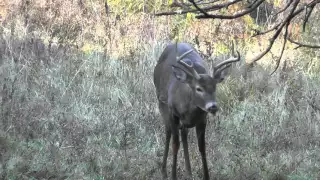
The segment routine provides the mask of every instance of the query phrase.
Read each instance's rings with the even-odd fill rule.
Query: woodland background
[[[226,179],[275,179],[310,180],[320,178],[320,51],[316,49],[301,48],[295,49],[296,45],[289,43],[278,70],[270,76],[276,64],[275,60],[280,51],[282,39],[277,40],[270,53],[249,69],[244,68],[247,61],[263,49],[268,42],[268,36],[251,38],[253,28],[266,26],[273,21],[269,17],[271,11],[284,5],[281,0],[269,0],[259,10],[236,20],[196,20],[192,14],[154,17],[152,13],[168,10],[171,1],[161,0],[108,0],[106,8],[106,0],[32,0],[1,0],[0,6],[0,179],[140,179],[159,179],[164,142],[164,129],[157,105],[155,90],[152,79],[154,66],[166,44],[177,40],[191,43],[209,63],[230,56],[231,41],[235,43],[235,48],[241,52],[242,60],[230,69],[228,78],[218,86],[217,96],[221,109],[215,117],[210,116],[206,134],[208,164],[211,177],[222,180]],[[319,7],[317,7],[307,26],[306,32],[302,32],[300,24],[292,24],[289,31],[295,39],[320,44],[320,22]],[[189,149],[194,179],[202,179],[201,162],[194,130],[189,132]],[[184,177],[184,161],[181,147],[178,157],[178,177]],[[168,172],[171,172],[171,155],[168,159]],[[235,11],[239,6],[229,7],[229,11]]]

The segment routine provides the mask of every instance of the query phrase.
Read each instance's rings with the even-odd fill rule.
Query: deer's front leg
[[[183,145],[184,152],[185,162],[186,174],[190,179],[192,176],[191,167],[190,162],[188,150],[188,142],[187,138],[188,134],[188,129],[184,128],[182,128],[181,131],[181,137]]]
[[[209,176],[207,164],[205,148],[205,132],[206,124],[200,124],[196,126],[196,130],[198,142],[198,145],[199,151],[201,155],[203,167],[204,178],[202,179],[207,180],[209,180]]]
[[[176,171],[177,167],[177,156],[180,144],[179,139],[179,131],[178,127],[179,119],[177,117],[173,116],[172,117],[171,125],[172,141],[172,150],[173,154],[172,171],[172,180],[176,180],[177,179],[177,175]]]

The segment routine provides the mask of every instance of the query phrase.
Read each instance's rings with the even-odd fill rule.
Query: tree
[[[284,0],[286,1],[275,1],[272,3],[278,3],[280,7],[275,12],[270,15],[274,19],[271,27],[262,30],[258,29],[253,29],[254,32],[252,37],[272,34],[267,47],[259,54],[253,58],[249,64],[250,65],[264,57],[271,49],[275,41],[283,36],[283,42],[281,51],[277,60],[276,69],[270,74],[273,74],[278,68],[287,43],[287,41],[297,45],[296,49],[301,47],[314,48],[320,48],[320,45],[313,45],[300,42],[294,39],[289,31],[291,27],[298,23],[302,25],[303,32],[305,32],[307,24],[312,13],[319,13],[319,10],[315,8],[320,2],[320,0]],[[155,14],[156,16],[179,15],[179,14],[194,13],[198,19],[213,19],[230,20],[240,18],[246,15],[250,15],[264,4],[269,2],[271,0],[245,0],[247,1],[239,0],[200,0],[196,1],[192,0],[185,4],[182,0],[173,0],[170,6],[179,9],[176,11],[162,12]],[[226,11],[233,7],[238,7],[236,12],[232,13]],[[283,4],[279,3],[283,2]]]

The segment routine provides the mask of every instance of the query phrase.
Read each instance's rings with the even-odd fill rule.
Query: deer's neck
[[[181,115],[197,110],[198,107],[194,105],[194,96],[193,92],[191,88],[188,84],[179,82],[179,81],[174,79],[170,86],[168,93],[168,101],[171,107],[173,107],[178,114]]]

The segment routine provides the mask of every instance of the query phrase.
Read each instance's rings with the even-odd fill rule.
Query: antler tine
[[[232,65],[230,64],[228,64],[222,68],[219,69],[214,72],[214,76],[220,73],[227,68],[228,68]]]
[[[183,58],[193,51],[193,49],[191,49],[188,51],[184,53],[180,56],[177,55],[177,42],[176,44],[176,53],[177,63],[178,63],[188,70],[188,71],[193,74],[190,74],[196,78],[196,79],[200,79],[200,77],[198,73],[197,73],[193,67],[193,63],[191,61],[191,65],[187,64],[186,62],[182,61]]]
[[[181,60],[187,55],[193,51],[193,49],[190,50],[182,54],[181,56],[177,56],[177,61],[180,61]]]
[[[178,63],[188,70],[188,71],[193,74],[191,75],[197,79],[200,79],[200,76],[199,75],[195,70],[193,66],[193,62],[191,62],[191,65],[187,64],[185,61],[179,60]]]
[[[239,61],[240,59],[240,54],[237,50],[237,57],[233,57],[228,59],[229,60],[226,60],[220,63],[214,67],[214,73],[216,71],[223,66],[230,63]]]

